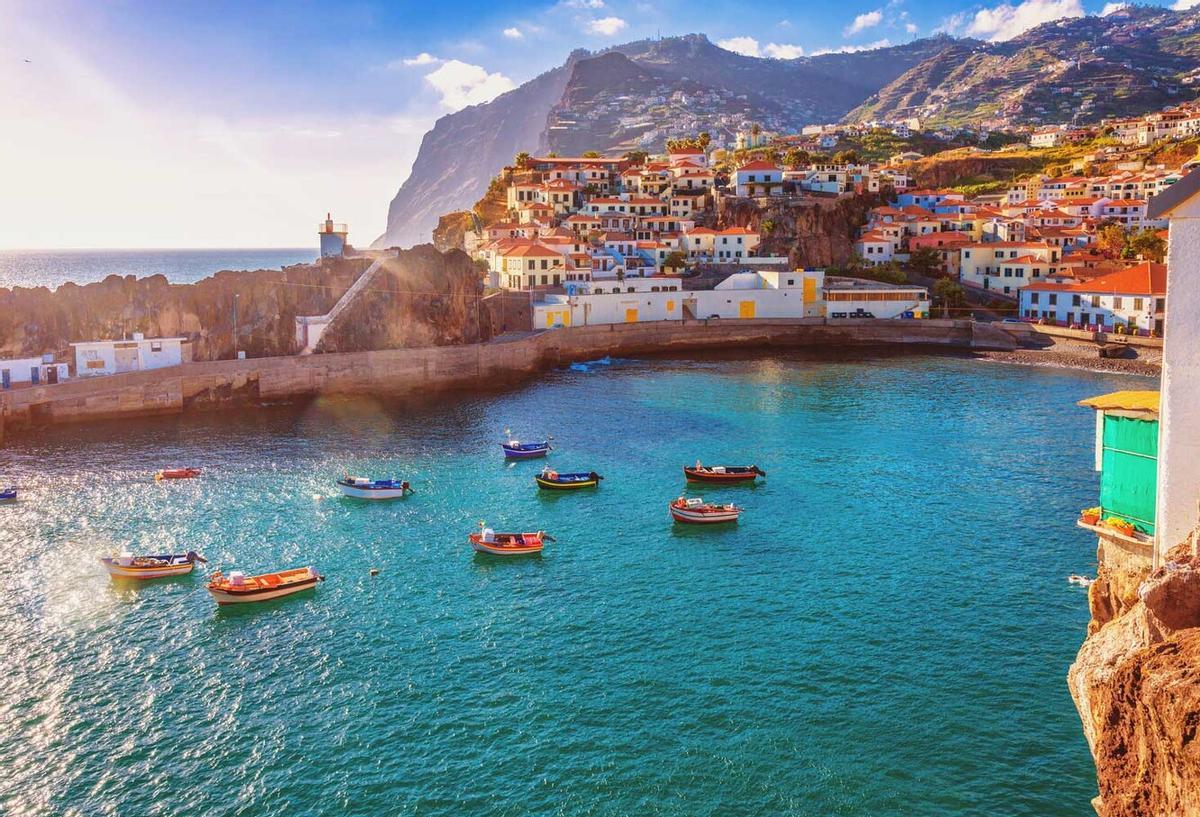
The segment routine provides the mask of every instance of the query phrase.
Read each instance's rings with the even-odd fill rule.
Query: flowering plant
[[[1133,524],[1123,519],[1111,515],[1105,522],[1107,526],[1125,534],[1131,534],[1134,530]]]

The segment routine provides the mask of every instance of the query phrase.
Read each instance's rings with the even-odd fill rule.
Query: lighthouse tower
[[[321,257],[344,257],[348,232],[345,224],[338,224],[333,222],[328,212],[326,220],[318,226],[320,242],[320,251]]]

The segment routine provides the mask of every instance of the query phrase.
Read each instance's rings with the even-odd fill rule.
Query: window
[[[1113,301],[1113,309],[1118,309],[1122,308],[1122,297],[1118,296],[1114,296]]]
[[[1052,305],[1057,305],[1057,293],[1050,293],[1048,297],[1048,304],[1054,306]]]
[[[150,348],[151,353],[158,353],[162,352],[163,348],[161,341],[151,341]]]
[[[1072,295],[1072,306],[1075,307],[1081,306],[1081,295]]]
[[[1091,306],[1094,308],[1099,308],[1101,304],[1101,299],[1099,295],[1093,295],[1091,298]]]
[[[1039,304],[1039,293],[1033,291],[1030,296],[1030,302],[1033,304]]]
[[[1141,311],[1143,308],[1143,298],[1133,298],[1133,309],[1136,311]],[[1121,298],[1114,299],[1119,302]],[[1119,307],[1119,303],[1117,304]]]

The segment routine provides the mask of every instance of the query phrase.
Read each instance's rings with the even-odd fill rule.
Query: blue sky
[[[1104,13],[1112,4],[1090,0],[1045,0],[971,5],[943,0],[718,3],[705,0],[603,0],[411,2],[247,2],[0,0],[6,31],[0,46],[0,104],[6,126],[0,129],[0,163],[8,195],[0,197],[0,247],[290,246],[311,244],[314,224],[328,210],[351,225],[352,239],[365,244],[383,230],[388,200],[407,175],[422,135],[440,115],[490,98],[560,63],[573,48],[593,49],[644,37],[701,32],[725,47],[754,56],[779,58],[900,43],[940,31],[1004,40],[1035,24],[1056,17]]]

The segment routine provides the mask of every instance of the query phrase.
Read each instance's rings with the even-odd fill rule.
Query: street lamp
[[[238,314],[239,294],[234,292],[233,299],[233,343],[234,359],[238,358]]]

